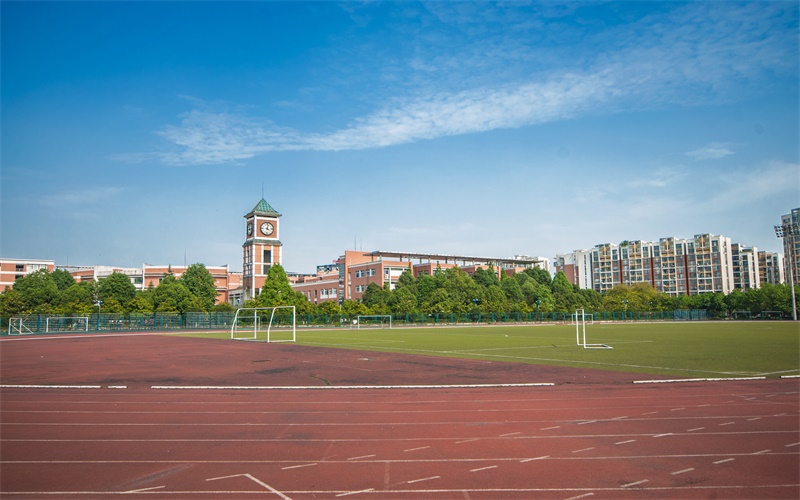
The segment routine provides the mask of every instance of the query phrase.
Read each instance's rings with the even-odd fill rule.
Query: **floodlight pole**
[[[797,322],[797,310],[796,306],[794,282],[793,269],[795,265],[795,251],[796,243],[795,239],[799,232],[800,234],[800,229],[796,223],[789,223],[787,222],[779,226],[778,225],[774,226],[776,236],[783,239],[785,243],[786,238],[791,238],[789,257],[789,277],[791,294],[792,310],[792,319]],[[786,245],[784,244],[784,249],[786,249]]]

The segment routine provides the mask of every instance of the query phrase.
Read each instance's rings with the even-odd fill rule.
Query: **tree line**
[[[729,294],[715,293],[674,296],[659,292],[649,284],[618,285],[603,294],[572,285],[562,272],[552,277],[547,271],[537,268],[527,269],[510,277],[503,273],[499,277],[492,268],[477,270],[472,276],[459,268],[438,269],[433,275],[414,277],[409,268],[400,276],[393,291],[374,283],[368,285],[360,301],[311,303],[303,294],[292,289],[283,267],[277,264],[270,267],[265,284],[257,297],[244,303],[245,307],[295,306],[298,314],[317,314],[353,316],[368,314],[416,314],[535,313],[570,312],[580,309],[593,313],[653,312],[703,308],[711,317],[722,318],[744,310],[754,317],[767,311],[789,315],[792,309],[789,285],[762,284],[761,288],[746,291],[736,290]],[[179,279],[170,273],[157,284],[138,291],[126,275],[116,272],[97,282],[76,282],[69,272],[41,270],[18,279],[11,288],[0,294],[0,313],[4,318],[27,314],[83,315],[95,313],[171,313],[229,311],[235,309],[227,303],[215,304],[217,294],[212,276],[203,264],[192,264]]]

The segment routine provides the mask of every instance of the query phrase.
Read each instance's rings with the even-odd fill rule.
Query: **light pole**
[[[793,273],[795,265],[796,243],[796,238],[800,233],[800,229],[797,223],[786,222],[783,224],[774,226],[776,237],[784,239],[784,252],[788,253],[789,263],[788,267],[789,271],[789,279],[791,292],[792,312],[792,319],[797,322],[797,312],[795,299],[794,278]],[[787,247],[785,243],[788,237],[790,240],[789,252],[786,252]]]

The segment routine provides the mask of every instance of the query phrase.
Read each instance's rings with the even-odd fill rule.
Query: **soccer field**
[[[596,324],[586,326],[587,342],[607,344],[614,349],[584,349],[576,345],[576,326],[564,325],[489,326],[463,327],[405,328],[366,330],[298,330],[297,340],[299,344],[337,348],[551,365],[633,372],[691,378],[746,377],[761,376],[772,377],[800,375],[800,331],[797,324],[772,322],[693,322],[689,323],[658,323]]]

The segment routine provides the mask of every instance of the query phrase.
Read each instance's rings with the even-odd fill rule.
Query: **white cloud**
[[[331,48],[331,54],[343,53],[357,65],[363,87],[344,77],[335,81],[369,92],[362,100],[378,103],[373,112],[351,119],[350,123],[332,132],[303,131],[280,126],[225,103],[209,104],[194,98],[186,98],[196,108],[181,115],[179,124],[165,126],[157,133],[168,144],[168,151],[116,156],[129,161],[156,158],[166,164],[185,165],[239,162],[267,152],[301,150],[334,151],[378,148],[441,137],[540,124],[593,114],[656,108],[671,104],[696,105],[732,98],[768,73],[797,72],[788,61],[797,59],[797,48],[792,37],[789,44],[780,18],[787,15],[782,5],[677,5],[667,13],[654,13],[628,23],[600,28],[594,26],[582,35],[560,23],[548,25],[534,8],[461,5],[429,5],[442,24],[428,28],[412,25],[421,36],[398,40],[397,52],[370,67],[366,54]],[[685,154],[697,160],[719,159],[734,154],[731,144],[713,143]],[[353,66],[337,59],[330,63],[345,72]],[[549,33],[556,42],[538,43]],[[378,75],[366,84],[363,75]],[[375,42],[354,45],[375,48]],[[438,42],[431,47],[425,45],[433,37]],[[447,71],[430,71],[433,66]],[[530,23],[541,27],[531,31]],[[506,36],[509,28],[516,36]]]
[[[691,158],[698,161],[707,160],[716,160],[735,154],[731,144],[727,143],[715,142],[706,145],[698,149],[684,153]]]

